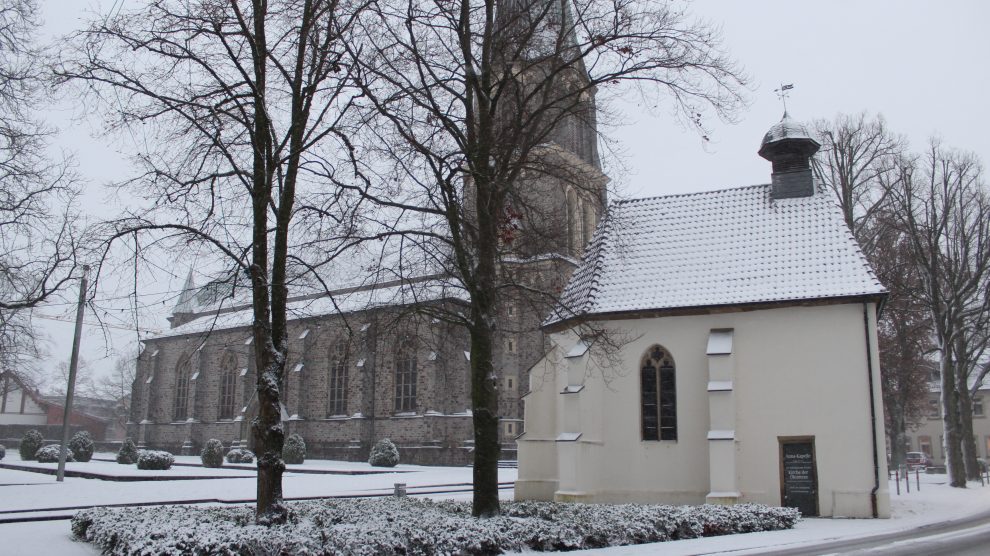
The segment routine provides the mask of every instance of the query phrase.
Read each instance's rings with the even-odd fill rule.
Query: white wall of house
[[[35,424],[42,425],[47,423],[47,415],[44,409],[33,401],[23,390],[11,383],[8,391],[0,400],[0,424]]]
[[[577,341],[571,331],[552,335],[557,346],[531,373],[531,391],[526,397],[526,433],[519,441],[519,478],[515,490],[517,499],[549,499],[602,502],[724,503],[749,502],[781,505],[780,437],[813,437],[817,463],[819,511],[824,516],[871,517],[870,491],[876,486],[871,428],[878,441],[879,476],[886,477],[883,419],[875,329],[875,304],[867,305],[872,355],[875,421],[871,420],[864,304],[851,304],[766,309],[757,311],[609,321],[607,326],[629,338],[619,354],[620,369],[603,369],[591,352],[571,359],[564,356]],[[640,360],[655,343],[670,351],[676,367],[678,435],[677,441],[641,441]],[[707,355],[707,343],[712,329],[733,329],[732,355]],[[879,516],[890,516],[886,482],[881,480],[877,494]],[[731,389],[720,379],[718,392],[709,392],[709,381],[718,376],[730,377]]]

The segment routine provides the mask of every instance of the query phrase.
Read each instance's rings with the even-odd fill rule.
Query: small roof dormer
[[[771,194],[774,199],[783,198],[804,197],[813,195],[815,190],[811,166],[811,157],[820,149],[820,144],[813,138],[805,125],[792,119],[785,110],[782,120],[770,128],[764,136],[758,154],[772,163],[772,189]]]

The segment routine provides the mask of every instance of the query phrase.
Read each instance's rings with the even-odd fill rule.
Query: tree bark
[[[943,411],[942,418],[944,431],[943,436],[943,446],[946,457],[946,465],[950,486],[964,488],[966,487],[966,476],[960,446],[960,439],[958,427],[959,417],[959,410],[954,379],[955,369],[949,361],[948,355],[943,351],[941,362],[941,398]]]

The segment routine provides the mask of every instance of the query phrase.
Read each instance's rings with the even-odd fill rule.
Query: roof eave
[[[864,302],[884,303],[889,294],[886,290],[882,292],[862,294],[849,296],[800,298],[775,301],[765,301],[745,303],[720,304],[621,311],[594,313],[584,313],[542,325],[541,329],[546,333],[556,333],[573,327],[583,322],[594,321],[627,320],[676,316],[683,316],[737,312],[744,312],[780,308],[806,306],[835,305]]]

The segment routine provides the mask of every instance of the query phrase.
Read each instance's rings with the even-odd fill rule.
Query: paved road
[[[900,556],[949,556],[987,556],[990,552],[990,510],[967,518],[950,522],[923,526],[911,531],[887,534],[865,539],[855,539],[825,543],[817,545],[778,551],[766,552],[770,556],[820,556],[824,555],[863,556],[867,555]]]

